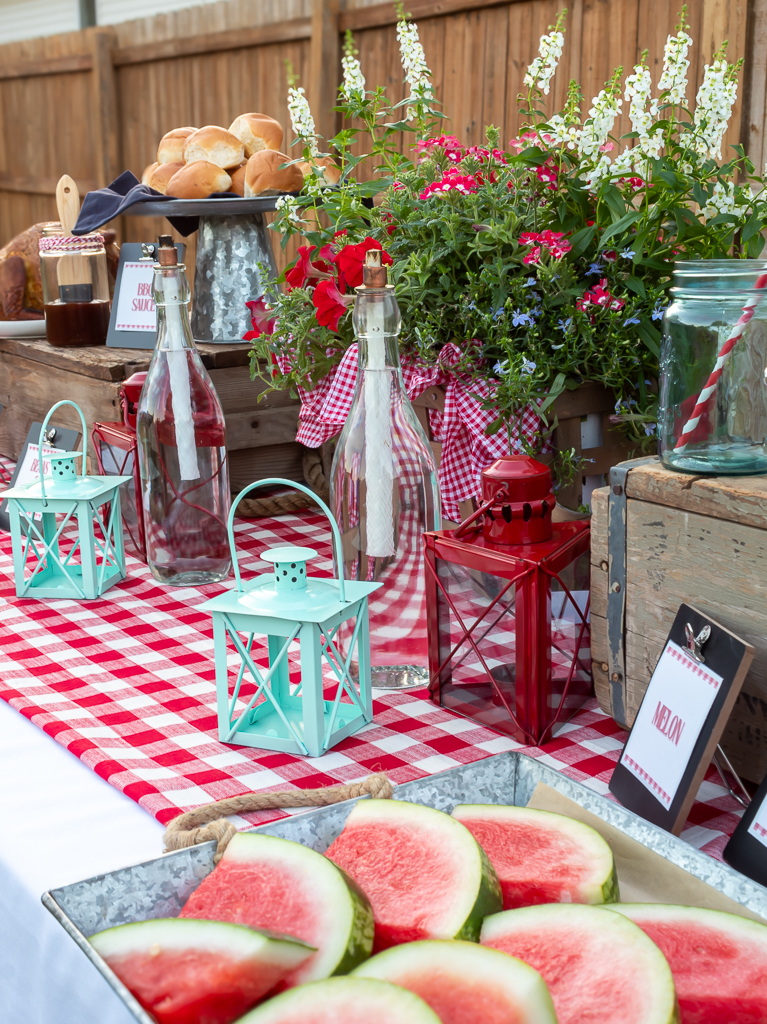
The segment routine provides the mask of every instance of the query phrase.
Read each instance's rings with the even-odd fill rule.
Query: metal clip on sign
[[[311,548],[279,547],[263,552],[261,558],[274,564],[274,573],[263,574],[245,585],[241,579],[233,531],[233,520],[238,503],[254,489],[267,486],[285,486],[303,491],[318,504],[330,522],[336,567],[344,566],[340,531],[328,507],[308,487],[280,478],[270,478],[248,485],[233,502],[228,520],[228,535],[237,587],[199,606],[212,614],[213,620],[219,735],[220,741],[317,757],[372,720],[372,702],[368,616],[368,596],[383,584],[333,578],[321,579],[306,575],[306,562],[318,554]],[[251,652],[255,634],[267,637],[269,668],[256,665]],[[287,654],[294,640],[300,646],[300,679],[291,682]],[[227,657],[230,641],[242,662],[230,693]],[[336,692],[332,700],[324,700],[323,665],[335,676]],[[246,671],[256,689],[246,699],[240,696]],[[350,634],[345,654],[339,642],[338,632],[348,622]],[[352,676],[358,673],[358,688]]]

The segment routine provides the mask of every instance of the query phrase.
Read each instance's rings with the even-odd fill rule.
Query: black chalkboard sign
[[[767,777],[765,777],[722,853],[724,860],[734,868],[763,886],[767,886]]]
[[[675,834],[680,833],[735,702],[753,656],[753,647],[690,605],[682,604],[678,612],[609,785],[610,790],[622,804],[651,822]]]
[[[156,337],[156,318],[150,292],[153,274],[152,268],[156,258],[157,243],[122,243],[107,337],[107,347],[150,349],[154,348]],[[186,247],[184,243],[175,243],[178,252],[179,264],[183,262]],[[135,315],[131,315],[132,307],[136,307]]]

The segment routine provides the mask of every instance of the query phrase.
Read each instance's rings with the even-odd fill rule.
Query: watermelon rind
[[[597,1020],[612,1024],[679,1024],[679,1009],[670,966],[660,950],[637,925],[612,911],[616,904],[601,907],[579,904],[543,904],[501,912],[486,918],[482,927],[480,943],[518,957],[539,971],[550,990],[560,1024]],[[597,960],[580,964],[576,957],[586,949],[592,935],[595,942]],[[615,928],[615,920],[632,927]]]
[[[170,918],[123,924],[93,935],[89,941],[95,950],[139,1001],[161,1022],[177,1022],[203,1018],[210,1024],[228,1024],[262,999],[314,953],[314,947],[289,937],[273,935],[236,924],[204,920]]]
[[[767,1021],[767,926],[761,922],[717,910],[662,904],[619,904],[605,908],[622,915],[644,929],[667,956],[676,985],[682,1011],[682,1020]],[[689,930],[689,942],[684,941],[679,928]]]
[[[485,852],[466,828],[456,820],[443,812],[419,804],[389,800],[361,800],[354,806],[347,819],[344,831],[352,830],[357,826],[400,828],[410,833],[422,833],[426,850],[429,841],[442,851],[450,849],[462,870],[461,881],[449,892],[442,893],[443,912],[430,929],[429,938],[478,940],[482,922],[485,917],[502,909],[501,889],[496,873]],[[343,833],[328,850],[326,855],[334,860],[334,847],[345,838]],[[353,864],[344,864],[344,869],[356,878]],[[370,895],[375,909],[375,898],[371,891]],[[364,889],[365,880],[358,879]]]
[[[613,853],[605,839],[593,828],[568,816],[538,809],[508,805],[472,804],[460,804],[453,809],[452,816],[472,831],[472,823],[485,821],[527,826],[561,834],[565,838],[575,843],[583,850],[590,867],[589,877],[575,880],[572,885],[563,885],[560,899],[552,902],[571,902],[597,905],[617,902],[619,898],[619,888]],[[493,864],[501,880],[503,872],[499,864]],[[480,844],[482,837],[473,833]],[[542,871],[542,881],[546,881],[545,871]],[[488,854],[492,862],[492,850]]]
[[[373,912],[368,898],[356,883],[339,867],[323,855],[299,843],[258,833],[237,833],[229,843],[218,867],[203,881],[182,910],[182,916],[198,917],[197,907],[207,885],[216,885],[215,874],[222,867],[235,870],[240,866],[246,869],[250,864],[262,869],[272,864],[283,874],[287,870],[294,873],[297,884],[302,883],[312,899],[326,917],[319,949],[290,979],[291,984],[301,984],[325,978],[335,974],[345,974],[369,956],[373,947],[374,929]]]
[[[426,1003],[407,989],[380,980],[348,976],[327,979],[296,987],[274,997],[243,1016],[237,1024],[363,1024],[441,1024],[440,1019]]]
[[[454,1013],[456,1021],[471,1019],[476,1010],[474,1000],[478,995],[484,1009],[493,1002],[493,1020],[507,1019],[517,1024],[558,1024],[550,992],[540,974],[522,961],[499,951],[468,942],[455,940],[423,940],[394,947],[377,954],[355,969],[353,976],[376,978],[410,989],[431,1005],[443,1021]]]

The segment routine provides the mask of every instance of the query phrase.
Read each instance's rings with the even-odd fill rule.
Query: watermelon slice
[[[346,1024],[440,1024],[439,1019],[426,1003],[411,992],[387,982],[365,978],[338,977],[298,987],[273,998],[243,1017],[239,1024]]]
[[[482,926],[481,943],[517,957],[538,970],[549,987],[560,1024],[670,1024],[680,1021],[671,972],[662,953],[637,926],[614,928],[613,920],[631,924],[627,919],[606,909],[583,905],[549,904],[504,912],[487,918]]]
[[[325,854],[355,879],[371,900],[375,921],[375,951],[418,939],[466,939],[477,942],[482,918],[503,908],[497,877],[485,853],[466,828],[447,814],[418,804],[391,800],[361,800],[352,809],[343,831]]]
[[[180,917],[228,921],[295,937],[315,947],[318,951],[285,980],[285,987],[324,978],[334,974],[344,974],[370,955],[373,943],[374,924],[369,900],[356,884],[324,856],[298,843],[256,833],[240,833],[232,838],[219,864],[191,895],[181,912]]]
[[[403,945],[384,951],[356,968],[353,974],[393,982],[417,994],[436,1012],[443,1024],[533,1024],[558,1024],[551,996],[540,974],[519,960],[498,951],[462,941],[430,940]]]
[[[469,829],[488,855],[500,880],[504,910],[546,903],[569,903],[600,904],[618,901],[618,884],[612,852],[604,839],[592,828],[564,815],[523,807],[475,804],[457,806],[451,814]]]
[[[679,1000],[682,1024],[763,1024],[767,1019],[767,927],[757,922],[719,911],[669,905],[628,904],[610,907],[635,922],[660,948],[670,965]]]
[[[270,935],[232,924],[171,918],[126,924],[100,932],[90,939],[91,944],[140,1003],[161,1024],[229,1024],[260,1000],[314,952],[312,947],[298,941]]]

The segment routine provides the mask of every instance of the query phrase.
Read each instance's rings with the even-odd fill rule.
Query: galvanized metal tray
[[[397,787],[395,797],[450,812],[457,803],[468,802],[526,805],[538,783],[543,782],[629,836],[757,914],[767,917],[767,889],[551,768],[524,755],[511,751]],[[177,915],[192,892],[212,869],[215,844],[211,842],[44,893],[42,902],[86,954],[141,1024],[155,1024],[88,942],[89,937],[114,925]],[[341,831],[355,799],[305,812],[259,827],[255,831],[296,841],[323,853]]]

